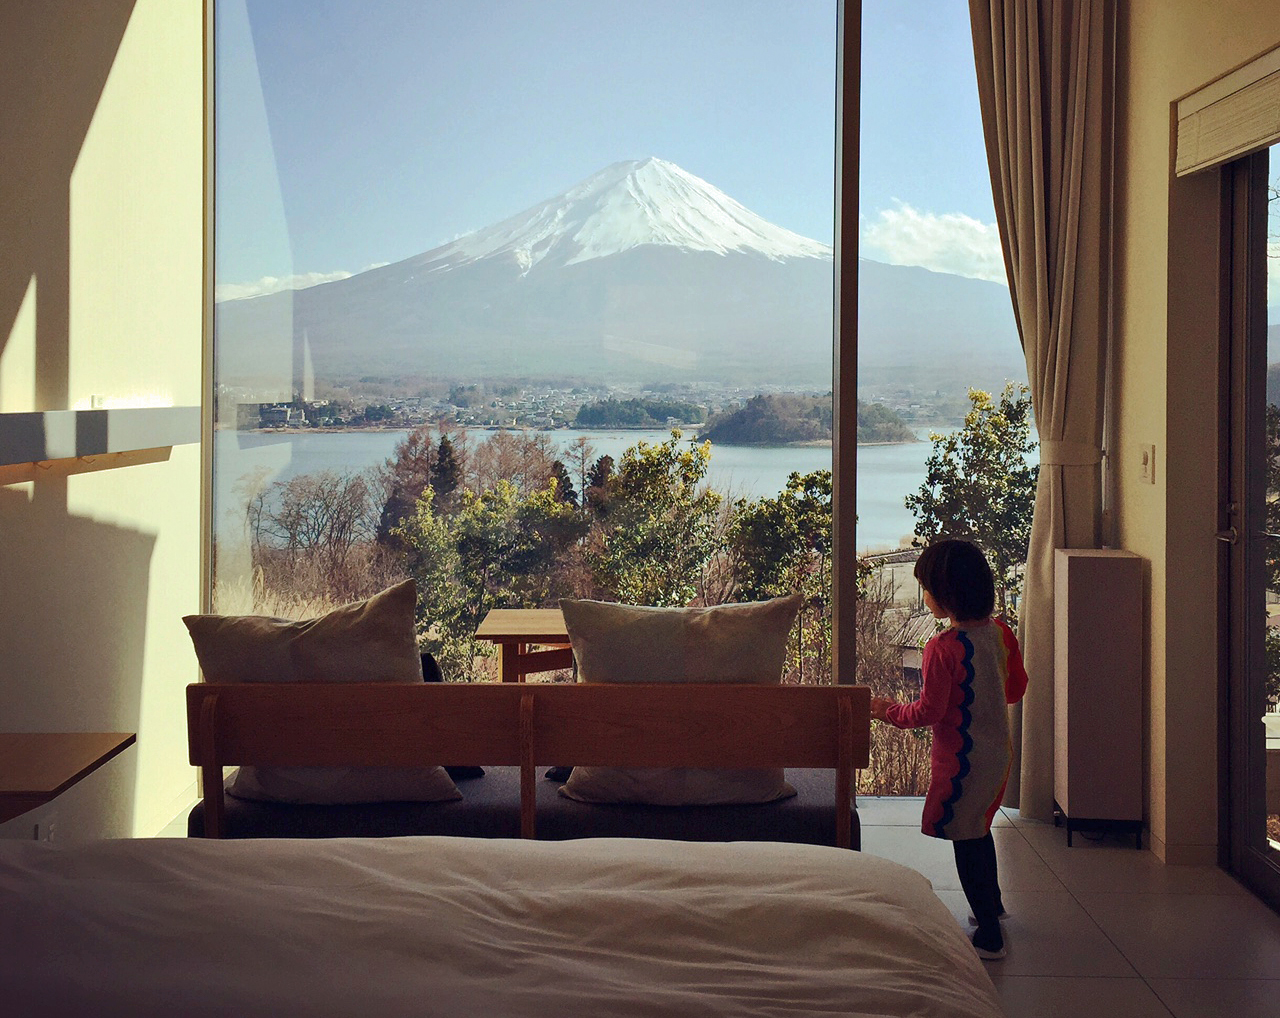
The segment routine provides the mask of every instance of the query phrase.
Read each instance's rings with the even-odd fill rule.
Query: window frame
[[[857,351],[859,219],[859,157],[862,0],[834,0],[837,21],[835,151],[835,213],[833,255],[834,293],[832,389],[833,407],[832,465],[832,683],[856,684],[856,635],[857,569],[856,565]],[[218,0],[204,0],[205,29],[204,34],[204,278],[202,356],[202,441],[200,595],[202,612],[213,611],[214,515],[214,417],[216,406],[214,359],[214,307],[216,158],[215,17]]]

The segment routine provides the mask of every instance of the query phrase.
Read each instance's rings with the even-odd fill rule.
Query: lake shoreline
[[[386,427],[320,427],[293,428],[289,427],[244,429],[220,427],[214,430],[257,435],[368,434],[407,433],[415,429],[402,426]],[[578,433],[595,432],[602,434],[629,432],[648,434],[660,429],[640,427],[617,427],[595,428],[520,429],[472,426],[459,428],[465,432],[478,432],[522,434],[533,433],[553,436],[566,431]],[[831,439],[794,442],[771,445],[748,443],[714,443],[721,447],[745,449],[832,448]],[[915,437],[898,441],[857,442],[858,448],[918,444],[922,439]],[[688,440],[698,441],[696,437]]]
[[[258,475],[266,484],[327,470],[343,475],[381,466],[390,458],[407,429],[375,428],[363,429],[261,429],[254,431],[221,431],[216,435],[215,500],[216,529],[229,539],[237,539],[244,521],[244,494],[236,484]],[[917,522],[904,505],[904,496],[918,491],[927,478],[926,462],[931,448],[926,440],[859,447],[858,456],[857,549],[898,547],[902,537],[911,533]],[[785,489],[792,472],[802,476],[833,467],[831,447],[757,447],[714,444],[705,480],[715,490],[734,497],[775,498]],[[609,454],[616,462],[636,441],[661,442],[669,435],[666,431],[557,429],[544,434],[561,457],[578,437],[586,437],[596,457]],[[922,440],[928,432],[918,428],[915,434]]]

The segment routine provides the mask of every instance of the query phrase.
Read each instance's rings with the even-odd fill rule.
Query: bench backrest
[[[861,686],[787,686],[720,684],[565,684],[423,683],[225,684],[199,683],[187,687],[190,762],[203,770],[206,837],[222,836],[224,765],[323,766],[519,765],[521,769],[521,830],[524,837],[535,837],[535,767],[550,764],[650,767],[804,767],[836,769],[837,845],[849,847],[853,772],[869,763],[870,690]]]

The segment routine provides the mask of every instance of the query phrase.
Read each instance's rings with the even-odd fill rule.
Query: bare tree
[[[476,492],[492,490],[500,480],[509,481],[523,497],[544,488],[553,474],[553,466],[556,456],[554,445],[546,433],[519,433],[500,431],[494,433],[473,452],[472,459],[474,469],[471,476]]]
[[[303,554],[318,558],[329,568],[338,568],[344,564],[353,544],[373,537],[376,531],[380,509],[374,507],[368,479],[362,474],[338,474],[332,470],[312,474],[304,474],[271,485],[272,508],[265,513],[265,528],[294,559]]]
[[[233,493],[244,505],[244,524],[251,555],[256,562],[268,525],[268,508],[272,487],[268,482],[271,472],[266,466],[259,466],[241,477],[232,488]]]
[[[576,484],[576,490],[580,493],[585,493],[588,486],[588,480],[592,466],[596,458],[596,450],[587,437],[580,435],[568,448],[562,458]]]

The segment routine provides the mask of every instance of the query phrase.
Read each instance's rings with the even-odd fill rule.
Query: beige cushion
[[[414,683],[423,681],[415,628],[416,587],[409,579],[363,601],[346,604],[319,618],[297,621],[259,616],[192,615],[183,619],[192,638],[203,675],[209,682],[383,682]],[[264,801],[327,804],[390,801],[442,801],[462,798],[443,767],[432,766],[417,768],[360,767],[341,768],[241,767],[228,791],[239,797]]]
[[[656,608],[583,600],[560,601],[581,682],[676,682],[779,683],[784,665],[787,639],[802,599],[797,595],[765,601],[700,608]],[[767,802],[795,794],[780,768],[722,769],[578,767],[560,790],[563,795],[586,802],[691,805]]]

